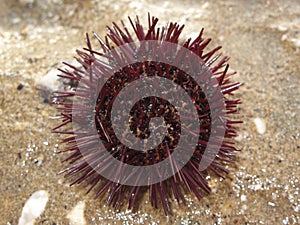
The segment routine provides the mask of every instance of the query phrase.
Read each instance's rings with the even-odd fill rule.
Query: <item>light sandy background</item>
[[[142,222],[149,224],[300,224],[299,158],[300,144],[299,138],[300,84],[300,2],[296,0],[286,1],[241,0],[219,1],[166,1],[138,0],[133,2],[124,0],[116,1],[22,0],[16,1],[0,0],[0,182],[0,224],[13,225],[17,224],[26,201],[35,191],[44,190],[49,193],[49,200],[42,215],[36,220],[36,224],[71,224],[69,214],[76,205],[84,210],[83,217],[86,224],[137,224]],[[70,60],[75,54],[75,49],[81,49],[85,43],[85,32],[97,31],[102,37],[105,33],[105,25],[132,16],[139,15],[142,21],[146,20],[147,12],[158,17],[162,26],[168,21],[175,21],[186,24],[183,37],[193,36],[204,26],[206,37],[213,37],[212,46],[222,45],[224,54],[231,56],[230,66],[239,73],[234,79],[245,83],[236,96],[245,102],[241,107],[241,117],[244,121],[236,145],[243,150],[238,155],[236,167],[232,165],[230,177],[222,182],[214,178],[209,181],[214,192],[199,202],[194,196],[187,195],[188,203],[185,207],[172,204],[174,214],[166,218],[161,210],[153,210],[146,194],[140,201],[139,207],[133,212],[127,211],[117,212],[106,206],[104,200],[93,200],[93,194],[85,195],[86,187],[69,187],[68,182],[56,174],[64,166],[60,163],[61,155],[56,154],[59,137],[50,133],[50,129],[58,123],[53,118],[56,114],[55,109],[49,105],[35,88],[35,83],[64,60]],[[258,132],[257,125],[265,125],[265,131]],[[19,84],[24,84],[23,90],[16,90]]]

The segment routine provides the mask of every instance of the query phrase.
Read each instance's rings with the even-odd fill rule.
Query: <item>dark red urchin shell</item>
[[[72,128],[60,129],[68,124],[76,124],[79,117],[74,117],[73,112],[86,111],[86,105],[78,105],[71,101],[76,91],[80,91],[82,97],[88,102],[96,101],[96,108],[89,112],[91,120],[81,117],[87,123],[94,123],[98,133],[97,139],[101,141],[111,156],[124,163],[136,166],[143,166],[152,165],[170,156],[177,145],[181,129],[185,128],[180,126],[180,119],[176,110],[168,101],[152,96],[143,99],[133,106],[130,112],[130,129],[139,138],[146,139],[149,135],[149,122],[152,117],[163,117],[168,127],[168,136],[154,149],[138,152],[133,149],[122,145],[114,133],[111,123],[110,113],[115,97],[125,85],[134,81],[142,76],[159,76],[171,80],[182,87],[194,101],[201,124],[201,130],[190,132],[199,136],[198,143],[193,155],[183,167],[166,180],[145,186],[149,189],[150,202],[157,209],[160,201],[166,214],[170,211],[169,198],[173,194],[178,203],[185,201],[182,193],[185,189],[194,193],[200,201],[204,193],[210,193],[210,189],[205,178],[210,170],[219,177],[223,177],[229,172],[224,166],[233,161],[236,149],[231,139],[237,135],[236,125],[242,121],[230,120],[227,115],[238,113],[237,106],[241,101],[227,98],[242,84],[230,82],[229,77],[236,72],[229,73],[228,56],[222,57],[217,52],[221,47],[217,47],[205,54],[204,50],[212,39],[203,39],[203,28],[195,40],[188,39],[180,45],[200,57],[212,76],[217,80],[221,90],[226,110],[226,120],[224,138],[213,160],[206,170],[202,171],[198,169],[211,133],[211,110],[215,109],[209,104],[204,93],[194,80],[183,71],[171,65],[152,61],[139,62],[123,67],[110,78],[99,92],[97,100],[90,99],[90,92],[96,90],[100,72],[105,70],[105,66],[114,64],[116,60],[121,60],[125,56],[115,55],[116,58],[108,58],[104,54],[125,44],[134,42],[135,37],[140,42],[150,40],[156,40],[162,43],[168,43],[179,44],[179,38],[184,26],[180,26],[176,23],[170,23],[167,27],[155,28],[159,19],[148,16],[149,23],[146,32],[137,17],[135,23],[129,18],[136,37],[132,36],[122,21],[123,29],[113,22],[113,28],[107,27],[108,33],[104,41],[95,33],[103,52],[93,51],[88,35],[86,52],[77,50],[79,56],[78,61],[82,66],[78,68],[68,64],[71,70],[61,70],[61,77],[69,79],[73,83],[84,82],[86,89],[80,90],[76,87],[69,91],[58,91],[54,93],[53,102],[61,112],[62,123],[55,127],[51,132],[70,135],[61,141],[68,146],[60,152],[72,152],[64,161],[68,161],[72,165],[61,172],[67,177],[74,177],[72,184],[80,183],[86,180],[91,186],[89,191],[96,187],[97,191],[96,197],[108,192],[108,204],[119,207],[124,200],[128,203],[128,208],[132,209],[142,188],[134,185],[124,185],[105,178],[95,170],[97,166],[107,170],[112,164],[103,158],[96,148],[87,149],[88,155],[83,155],[80,146],[86,146],[95,141],[95,137],[86,133],[82,135]],[[141,178],[140,174],[135,174],[137,182]],[[87,163],[87,158],[93,159]]]

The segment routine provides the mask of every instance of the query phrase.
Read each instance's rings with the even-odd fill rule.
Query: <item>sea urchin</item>
[[[149,190],[150,202],[157,209],[161,204],[165,213],[170,212],[170,200],[173,196],[179,203],[185,202],[183,192],[188,191],[194,193],[198,199],[211,192],[205,177],[211,172],[222,178],[229,172],[224,166],[233,161],[236,149],[231,139],[237,135],[236,124],[241,122],[229,118],[228,114],[235,114],[240,100],[230,99],[233,93],[242,84],[230,82],[230,77],[234,72],[229,73],[228,56],[222,57],[218,50],[222,47],[217,47],[205,53],[205,49],[211,39],[203,39],[203,28],[194,40],[189,39],[180,44],[179,37],[184,27],[174,23],[170,23],[163,27],[157,27],[158,19],[148,15],[148,27],[145,31],[137,16],[134,22],[129,18],[134,34],[132,35],[122,20],[122,28],[114,22],[112,27],[107,27],[108,33],[103,40],[94,32],[95,39],[99,41],[101,51],[94,50],[87,34],[87,47],[83,51],[77,50],[77,60],[82,66],[76,67],[66,63],[70,69],[61,70],[60,77],[71,80],[72,89],[54,92],[52,103],[58,105],[62,121],[52,132],[68,135],[61,141],[67,145],[61,152],[71,152],[64,160],[72,164],[61,172],[73,179],[72,185],[86,181],[90,186],[88,191],[96,189],[96,197],[108,193],[107,203],[118,208],[125,202],[131,210],[144,190]]]

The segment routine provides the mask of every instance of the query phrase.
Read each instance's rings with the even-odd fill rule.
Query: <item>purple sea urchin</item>
[[[101,53],[93,49],[88,34],[86,51],[77,51],[80,68],[67,64],[71,70],[61,70],[61,77],[69,79],[75,85],[72,91],[55,91],[53,101],[61,112],[62,122],[52,130],[56,133],[70,135],[61,141],[67,145],[61,152],[72,152],[64,161],[68,161],[71,165],[61,172],[72,178],[74,184],[86,181],[91,185],[89,190],[96,189],[96,197],[108,192],[108,204],[118,208],[126,200],[129,209],[133,208],[142,189],[149,189],[150,202],[156,208],[161,204],[166,214],[170,211],[170,199],[173,195],[179,203],[185,201],[183,191],[193,192],[200,200],[205,193],[210,193],[210,189],[205,178],[210,171],[222,178],[229,172],[224,165],[233,161],[236,149],[231,139],[236,136],[236,124],[242,122],[229,119],[227,115],[237,113],[237,105],[242,102],[228,98],[242,84],[230,82],[230,77],[235,72],[229,73],[228,57],[217,53],[220,46],[208,52],[204,50],[211,40],[203,38],[203,28],[195,40],[188,39],[180,45],[179,37],[184,27],[172,22],[162,28],[157,27],[158,19],[148,15],[148,27],[145,31],[137,16],[135,23],[129,19],[136,36],[132,36],[122,20],[122,28],[114,22],[112,27],[107,27],[108,33],[103,41],[98,35],[94,34],[102,49]],[[128,109],[119,107],[126,98],[130,103]],[[60,129],[69,124],[73,125],[65,130]],[[184,91],[179,92],[171,82]],[[154,118],[162,119],[153,125]],[[189,96],[190,106],[184,97]],[[127,127],[123,133],[121,127]],[[163,120],[163,126],[158,125]],[[138,80],[142,80],[139,87]],[[190,114],[196,114],[195,118]]]

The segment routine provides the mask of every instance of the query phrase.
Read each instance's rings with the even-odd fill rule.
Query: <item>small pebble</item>
[[[34,159],[34,163],[38,166],[41,166],[44,160],[44,156],[42,155],[38,156],[38,157]]]
[[[50,96],[53,91],[57,90],[59,85],[59,80],[58,82],[59,77],[57,76],[59,73],[59,71],[55,68],[56,69],[51,69],[43,78],[37,81],[36,81],[35,87],[40,91],[42,97],[48,99],[50,99]]]
[[[243,137],[242,133],[241,135],[240,133],[236,138],[235,136],[235,140],[239,142],[242,141]]]
[[[257,132],[260,134],[264,134],[266,130],[266,125],[264,120],[260,118],[256,118],[252,120],[254,121],[254,123],[256,126]]]
[[[83,201],[79,201],[76,206],[66,215],[67,219],[69,219],[70,223],[70,225],[85,225],[86,223],[84,216],[85,202]]]
[[[276,204],[272,202],[268,202],[268,205],[274,207],[275,205]]]
[[[64,79],[59,78],[58,75],[63,73],[58,70],[58,68],[59,68],[63,70],[67,70],[71,71],[72,69],[65,65],[63,65],[59,64],[56,68],[49,70],[47,74],[41,78],[36,80],[35,85],[35,87],[39,90],[40,96],[44,99],[43,102],[45,103],[49,103],[51,98],[52,92],[55,91],[59,90],[63,90],[63,89],[65,85],[63,85]],[[65,62],[67,62],[72,65],[76,67],[80,67],[80,65],[77,61],[73,60],[65,60]]]
[[[40,190],[35,192],[30,196],[30,197],[25,204],[23,208],[21,217],[20,217],[18,225],[34,225],[35,221],[35,219],[39,217],[43,212],[46,206],[49,196],[48,192],[44,190]]]
[[[14,17],[11,21],[13,24],[17,24],[21,22],[21,18],[17,17]]]
[[[23,84],[19,84],[17,88],[17,90],[22,90],[24,86]]]
[[[282,221],[284,225],[288,225],[289,223],[289,218],[287,217]]]
[[[244,202],[247,200],[246,196],[245,195],[241,195],[241,201]]]
[[[41,113],[42,116],[48,116],[48,112],[46,110],[42,110]]]

